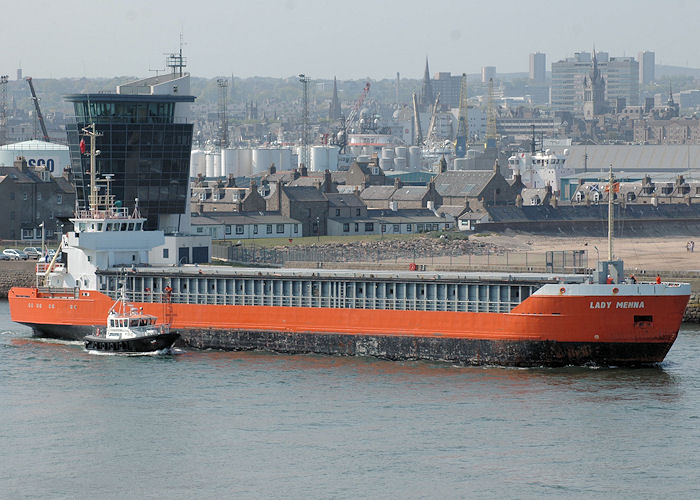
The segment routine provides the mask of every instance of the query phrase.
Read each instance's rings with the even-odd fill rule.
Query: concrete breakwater
[[[34,286],[36,282],[35,273],[35,261],[0,261],[0,298],[6,299],[10,288],[14,286],[23,286],[27,287]],[[663,278],[676,281],[688,281],[692,283],[693,292],[686,310],[683,321],[687,322],[700,323],[700,281],[698,278],[698,273],[689,273],[686,277],[683,272],[667,273],[662,273]]]

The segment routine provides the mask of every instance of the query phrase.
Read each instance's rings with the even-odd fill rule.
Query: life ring
[[[409,270],[412,271],[416,271],[417,269],[417,267],[415,263],[410,263],[409,266]]]

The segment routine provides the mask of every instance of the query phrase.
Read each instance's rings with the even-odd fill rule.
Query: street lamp
[[[316,226],[317,238],[317,243],[320,242],[320,217],[316,217],[317,227]]]

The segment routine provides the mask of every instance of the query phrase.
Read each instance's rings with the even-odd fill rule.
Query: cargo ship
[[[126,299],[145,314],[156,316],[180,335],[183,345],[204,349],[245,350],[372,356],[396,360],[422,359],[464,364],[489,364],[513,366],[612,365],[641,365],[661,362],[676,339],[691,290],[686,283],[634,282],[625,279],[622,261],[612,259],[612,237],[609,244],[609,260],[600,262],[594,273],[563,275],[540,273],[473,273],[449,272],[236,268],[225,266],[159,266],[148,262],[148,251],[164,243],[162,231],[145,231],[138,207],[131,213],[116,204],[108,190],[98,190],[99,181],[92,177],[89,209],[76,211],[72,231],[63,235],[59,251],[51,262],[37,264],[37,286],[12,288],[8,294],[12,320],[32,327],[37,336],[78,339],[105,325],[107,313],[125,285]]]

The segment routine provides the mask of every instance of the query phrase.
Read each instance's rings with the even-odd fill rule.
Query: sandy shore
[[[614,239],[614,252],[615,256],[624,260],[626,269],[642,269],[666,271],[700,271],[700,233],[696,236],[635,237],[619,238]],[[492,234],[487,236],[474,237],[474,239],[495,244],[515,252],[534,252],[541,253],[551,250],[574,250],[581,249],[588,250],[589,263],[595,263],[598,252],[601,260],[607,258],[607,239],[596,237],[581,237],[547,236],[527,234]],[[690,239],[696,242],[695,252],[691,253],[686,250],[686,244]]]

